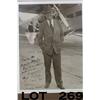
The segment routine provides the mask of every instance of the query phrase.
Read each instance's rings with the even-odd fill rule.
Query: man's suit
[[[58,86],[62,85],[62,81],[61,68],[61,47],[63,40],[64,36],[60,22],[61,21],[57,19],[53,19],[53,30],[51,29],[49,24],[47,20],[43,21],[45,22],[40,23],[40,31],[38,37],[39,45],[42,50],[44,57],[45,70],[46,84],[49,84],[51,81],[51,74],[50,70],[51,66],[51,62],[53,61],[53,65],[54,69],[55,78],[57,85]]]

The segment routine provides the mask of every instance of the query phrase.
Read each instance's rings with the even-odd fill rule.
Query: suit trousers
[[[55,53],[55,52],[53,49],[52,55],[48,55],[47,53],[43,53],[44,57],[45,73],[45,78],[46,84],[50,84],[51,80],[51,70],[50,72],[51,66],[52,61],[53,62],[53,66],[55,78],[57,86],[62,86],[62,79],[61,66],[61,53],[57,53],[59,54]]]

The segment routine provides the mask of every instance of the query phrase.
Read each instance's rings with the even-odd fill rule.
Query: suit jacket
[[[50,55],[52,54],[54,48],[55,53],[60,53],[61,49],[61,45],[63,40],[64,40],[64,35],[62,29],[62,27],[60,23],[60,20],[56,19],[53,19],[54,24],[53,28],[54,26],[54,31],[52,31],[46,19],[44,22],[40,23],[39,30],[40,31],[38,37],[38,39],[39,45],[43,52],[44,52]]]

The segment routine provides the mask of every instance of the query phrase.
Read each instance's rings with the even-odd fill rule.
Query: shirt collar
[[[51,21],[52,26],[54,26],[54,20],[52,18]],[[48,19],[47,21],[50,26],[50,23]]]

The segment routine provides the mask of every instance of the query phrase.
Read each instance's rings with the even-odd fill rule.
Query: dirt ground
[[[29,44],[29,43],[26,37],[24,36],[19,36],[19,59],[20,65],[19,63],[20,81],[20,89],[23,90],[41,89],[45,88],[44,87],[45,81],[44,64],[43,61],[43,57],[42,53],[40,49],[37,44],[33,45]],[[64,42],[62,46],[61,56],[62,64],[62,75],[64,87],[67,89],[82,89],[82,56],[82,35],[77,33],[78,34],[74,33],[76,34],[72,34],[65,36]],[[54,78],[53,67],[51,67],[52,76],[52,80],[51,84],[49,88],[52,89],[57,89],[56,83]]]

